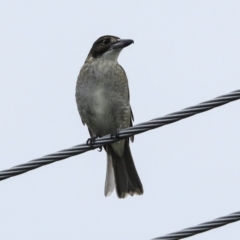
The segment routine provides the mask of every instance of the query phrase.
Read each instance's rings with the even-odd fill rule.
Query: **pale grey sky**
[[[135,118],[135,124],[152,119],[213,98],[240,88],[240,2],[236,0],[207,0],[197,1],[193,0],[131,1],[10,1],[0,2],[0,107],[1,111],[0,126],[0,170],[24,163],[35,158],[85,142],[89,135],[86,127],[82,125],[75,102],[75,86],[78,73],[94,41],[100,36],[108,34],[135,40],[135,44],[123,50],[118,60],[128,75],[131,97],[131,103]],[[1,215],[0,226],[1,238],[13,240],[68,239],[116,239],[149,239],[201,223],[240,210],[240,156],[239,152],[240,118],[240,100],[164,127],[137,136],[131,147],[136,166],[144,187],[144,195],[131,197],[121,200],[117,198],[115,192],[108,198],[104,198],[104,188],[106,165],[106,157],[104,152],[92,151],[0,182],[0,211]],[[191,238],[195,240],[224,239],[238,239],[240,235],[240,221],[229,225]]]

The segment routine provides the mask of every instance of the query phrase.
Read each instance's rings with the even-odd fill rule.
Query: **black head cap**
[[[118,37],[109,35],[105,35],[96,40],[93,45],[90,51],[88,56],[92,56],[93,58],[97,58],[102,56],[102,55],[108,51],[110,51],[116,49],[121,49],[133,43],[133,40],[127,39],[121,39]]]

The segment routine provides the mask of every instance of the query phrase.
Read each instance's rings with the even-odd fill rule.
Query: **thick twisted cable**
[[[240,212],[236,212],[229,215],[222,217],[216,219],[208,222],[203,223],[194,227],[187,228],[180,231],[169,234],[161,237],[155,238],[152,240],[177,240],[189,237],[206,231],[212,230],[212,229],[220,227],[230,223],[235,222],[240,220]]]
[[[228,103],[236,100],[240,99],[240,90],[238,90],[222,96],[216,98],[182,110],[180,111],[169,114],[163,117],[157,118],[150,121],[139,124],[119,131],[118,138],[122,139],[153,129],[169,124],[194,115]],[[6,170],[0,171],[0,180],[2,180],[18,175],[45,165],[65,159],[85,152],[102,146],[116,141],[109,135],[104,136],[104,137],[97,139],[91,147],[89,145],[85,144],[78,145],[71,148],[47,155],[43,157],[35,159],[24,164],[18,165]]]

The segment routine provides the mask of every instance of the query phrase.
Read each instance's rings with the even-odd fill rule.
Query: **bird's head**
[[[113,61],[117,61],[117,59],[122,49],[128,46],[133,43],[134,43],[134,41],[130,39],[120,39],[119,37],[107,35],[101,37],[94,42],[92,47],[88,55],[88,59],[91,58],[103,58],[107,60]]]

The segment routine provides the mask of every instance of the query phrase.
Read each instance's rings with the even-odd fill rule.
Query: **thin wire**
[[[212,229],[220,227],[230,223],[235,222],[240,220],[240,212],[236,212],[229,215],[222,217],[216,219],[211,221],[200,224],[196,226],[184,229],[180,231],[169,234],[161,237],[155,238],[152,240],[177,240],[189,237],[206,231],[212,230]]]
[[[180,111],[169,114],[163,117],[157,118],[150,121],[139,124],[119,131],[118,138],[122,139],[153,129],[169,124],[194,115],[228,103],[236,100],[240,99],[240,90],[238,90],[233,92],[199,104],[188,108],[186,108]],[[14,176],[22,174],[26,172],[40,167],[45,165],[65,159],[85,152],[102,146],[107,144],[115,142],[115,139],[111,138],[110,134],[96,140],[92,146],[85,144],[78,145],[71,148],[47,155],[43,157],[35,159],[24,164],[18,165],[6,170],[0,171],[0,181]]]

